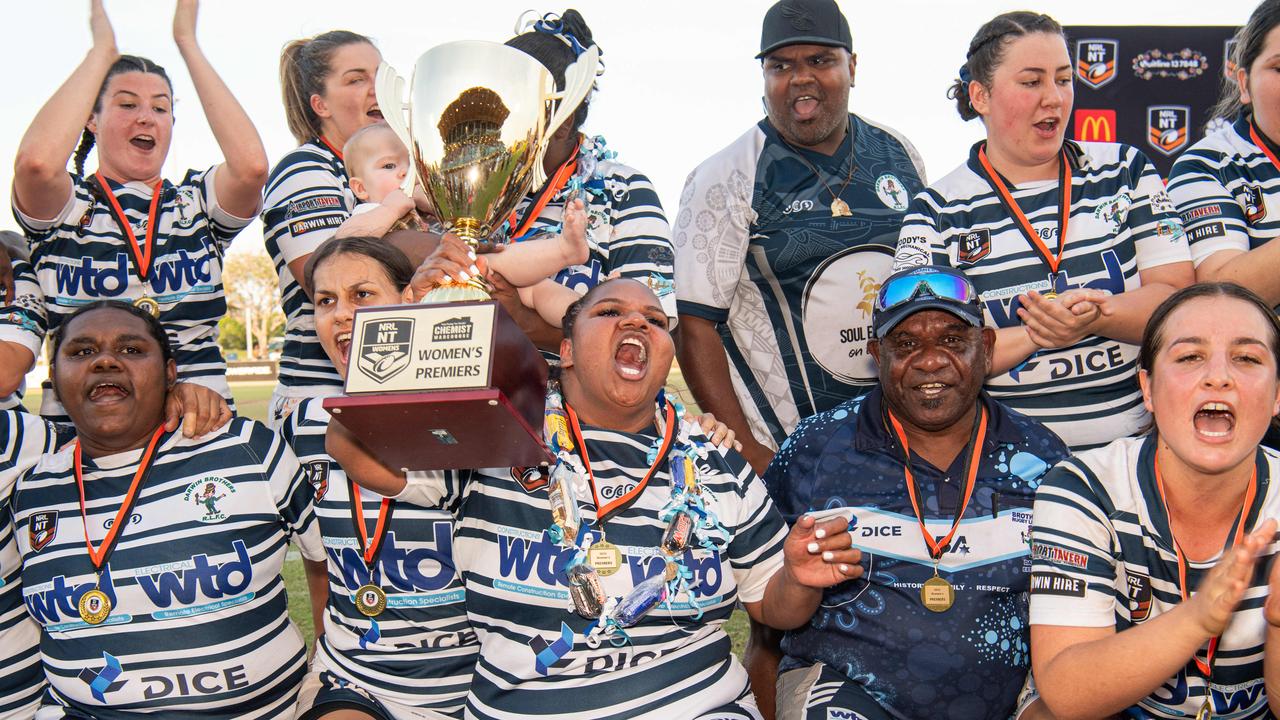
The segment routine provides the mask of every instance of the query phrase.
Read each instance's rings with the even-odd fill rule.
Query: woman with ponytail
[[[269,407],[268,424],[278,429],[302,399],[325,396],[342,387],[342,380],[316,339],[311,289],[304,284],[304,268],[312,253],[350,218],[357,201],[349,185],[342,149],[354,132],[381,119],[373,82],[382,57],[367,36],[336,29],[310,38],[292,41],[283,49],[280,61],[280,78],[288,126],[300,145],[277,163],[268,178],[262,215],[265,243],[278,272],[282,306],[286,317],[285,342],[280,363],[278,384]],[[381,236],[388,228],[347,226],[351,234]],[[413,205],[398,189],[383,204],[402,204],[401,215]]]
[[[915,197],[906,215],[898,241],[895,268],[936,263],[962,270],[981,294],[987,322],[998,329],[995,356],[986,387],[995,398],[1047,425],[1076,452],[1139,433],[1149,422],[1136,377],[1137,346],[1146,318],[1163,299],[1194,280],[1184,232],[1154,167],[1139,150],[1123,144],[1066,141],[1064,132],[1073,107],[1073,66],[1060,25],[1048,15],[1021,11],[1001,14],[983,25],[972,39],[959,78],[949,91],[963,120],[982,118],[987,137],[973,146],[968,161]]]
[[[265,152],[252,122],[205,57],[196,40],[197,0],[178,0],[172,32],[225,161],[204,171],[188,171],[180,183],[165,181],[160,174],[170,146],[174,121],[172,85],[164,70],[148,59],[120,54],[101,0],[92,0],[90,18],[93,46],[84,60],[39,111],[21,141],[14,166],[13,208],[30,241],[30,259],[18,280],[17,303],[0,313],[10,323],[0,326],[0,396],[13,389],[30,366],[46,332],[55,331],[74,309],[100,299],[128,300],[160,320],[174,343],[183,404],[226,421],[231,400],[224,361],[217,344],[218,322],[227,311],[221,276],[223,255],[234,237],[256,215],[267,168]],[[44,414],[62,418],[61,409],[47,392]],[[97,171],[85,173],[88,154],[97,149]],[[67,160],[74,160],[75,173],[67,173]]]

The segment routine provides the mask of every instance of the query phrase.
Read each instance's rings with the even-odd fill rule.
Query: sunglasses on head
[[[962,276],[940,272],[923,272],[905,275],[890,279],[882,285],[877,296],[876,310],[883,312],[912,300],[925,291],[936,298],[950,300],[964,304],[976,302],[977,294],[971,283]]]

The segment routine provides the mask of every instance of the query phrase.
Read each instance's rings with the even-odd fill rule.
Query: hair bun
[[[566,9],[560,17],[561,22],[564,30],[575,37],[584,48],[589,48],[594,42],[591,30],[580,13],[575,9]]]

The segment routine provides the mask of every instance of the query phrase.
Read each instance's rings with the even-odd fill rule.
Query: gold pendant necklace
[[[853,161],[853,131],[851,118],[846,131],[850,141],[849,165],[845,179],[838,192],[832,190],[823,178],[818,168],[812,163],[795,147],[788,142],[779,134],[781,140],[811,171],[831,196],[830,211],[832,217],[852,217],[852,211],[847,202],[840,197],[850,183],[856,167]]]

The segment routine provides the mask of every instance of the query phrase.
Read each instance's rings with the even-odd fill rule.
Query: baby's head
[[[395,133],[386,124],[376,123],[362,128],[352,135],[344,145],[343,154],[348,173],[351,190],[361,202],[381,203],[390,192],[398,188],[406,176],[409,166],[408,151]]]

